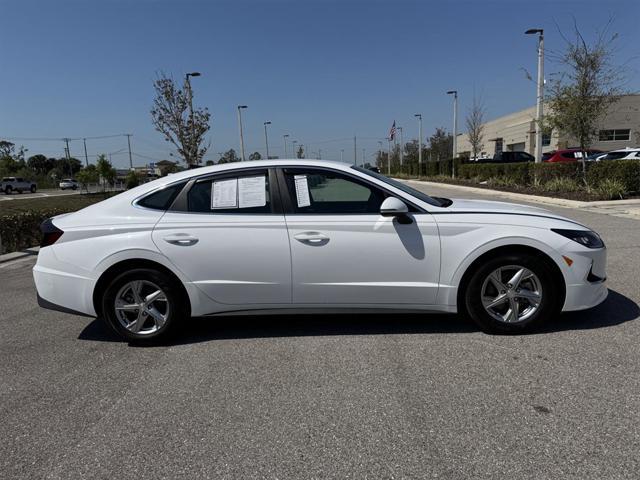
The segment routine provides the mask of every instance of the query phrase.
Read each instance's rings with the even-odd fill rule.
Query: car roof
[[[640,151],[640,147],[635,147],[637,148],[631,147],[626,147],[622,149],[613,150],[606,153],[622,152],[626,152],[628,153]]]
[[[268,160],[260,160],[240,162],[234,162],[191,169],[171,174],[161,179],[170,181],[165,183],[172,183],[176,180],[189,178],[193,176],[198,176],[228,171],[232,170],[275,167],[293,166],[306,167],[330,167],[345,170],[351,167],[352,163],[326,160],[286,159],[272,159]]]

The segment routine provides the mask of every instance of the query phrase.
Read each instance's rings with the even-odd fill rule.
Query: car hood
[[[506,202],[482,200],[456,199],[451,199],[453,203],[445,209],[447,212],[456,213],[478,213],[495,214],[522,215],[543,217],[576,223],[578,223],[570,219],[552,212],[546,209],[532,206]]]

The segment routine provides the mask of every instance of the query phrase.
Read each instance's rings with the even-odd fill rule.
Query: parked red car
[[[553,152],[544,153],[542,159],[543,162],[576,162],[582,157],[583,153],[580,149],[576,148],[570,148],[572,149],[567,149],[552,151]],[[604,153],[599,150],[591,149],[586,150],[586,156],[597,153]]]

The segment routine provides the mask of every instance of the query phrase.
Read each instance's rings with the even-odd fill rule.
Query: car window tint
[[[308,214],[350,214],[379,213],[380,207],[386,196],[383,191],[340,173],[323,170],[309,170],[286,174],[287,186],[291,196],[295,213]],[[305,196],[296,191],[296,180],[299,189],[304,188],[305,180],[308,191],[308,202],[305,202]]]
[[[184,186],[186,182],[180,182],[180,183],[168,186],[160,190],[154,192],[138,201],[138,205],[147,208],[159,210],[167,210]]]
[[[235,177],[214,178],[195,183],[188,193],[188,211],[201,213],[224,214],[252,214],[271,213],[271,204],[268,174],[265,172]],[[226,189],[226,195],[230,195],[225,203],[222,199],[218,199],[218,205],[230,205],[226,207],[215,207],[216,201],[212,202],[212,192],[214,188]]]
[[[608,160],[614,159],[620,159],[626,156],[627,154],[627,152],[612,152],[608,154],[607,154],[605,158]]]

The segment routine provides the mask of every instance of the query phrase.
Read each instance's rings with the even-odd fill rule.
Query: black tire
[[[73,191],[77,190],[78,187],[74,185],[72,188],[72,190],[75,190]]]
[[[5,193],[6,195],[10,195],[12,192],[12,188],[11,186],[7,186],[6,188],[5,186]]]
[[[149,344],[168,339],[190,317],[190,304],[189,299],[182,285],[173,277],[163,272],[148,268],[141,268],[128,271],[120,274],[110,281],[104,292],[101,303],[101,310],[102,316],[108,325],[112,328],[123,338],[130,342],[140,344]],[[140,280],[153,283],[162,290],[166,297],[167,309],[167,317],[162,326],[152,333],[135,333],[127,329],[118,318],[115,307],[116,297],[122,288],[129,283]],[[149,320],[153,323],[153,319],[149,316]]]
[[[38,188],[34,185],[33,184],[30,188],[31,193],[36,193],[37,189]]]
[[[476,269],[469,280],[463,298],[466,311],[483,332],[493,334],[518,334],[531,332],[539,328],[542,324],[558,315],[562,306],[561,289],[556,284],[554,273],[547,259],[535,255],[524,253],[499,255],[485,262]],[[509,323],[499,320],[489,313],[483,304],[482,291],[486,281],[490,283],[489,276],[498,269],[504,267],[505,281],[515,270],[513,266],[523,267],[535,275],[541,288],[541,294],[537,309],[527,316],[526,308],[531,306],[528,300],[524,299],[517,300],[520,311],[525,317],[520,321]],[[497,295],[508,292],[510,284],[505,284],[506,290],[499,291],[495,290]],[[505,306],[495,308],[510,309],[510,301],[507,297]],[[496,287],[486,287],[491,289]]]

